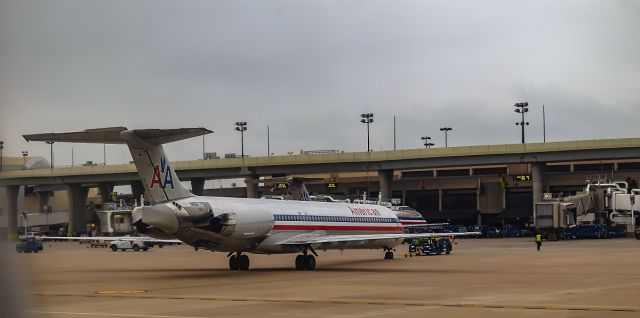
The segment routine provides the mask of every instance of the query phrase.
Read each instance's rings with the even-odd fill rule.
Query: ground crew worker
[[[535,235],[535,240],[537,248],[537,249],[539,252],[542,244],[542,235],[538,233],[538,234]]]

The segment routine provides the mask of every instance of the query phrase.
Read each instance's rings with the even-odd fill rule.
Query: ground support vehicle
[[[452,250],[452,241],[448,238],[441,238],[437,239],[418,239],[414,240],[409,244],[408,253],[404,254],[405,257],[407,257],[433,255],[450,254]]]
[[[137,252],[138,251],[142,250],[143,251],[148,251],[149,247],[147,245],[146,246],[144,241],[138,240],[117,240],[110,242],[109,246],[110,248],[113,252],[117,252],[118,250],[123,251],[130,249],[131,249]]]
[[[38,253],[38,252],[43,250],[43,245],[41,240],[37,238],[33,237],[26,237],[26,238],[16,245],[16,251],[19,253],[32,253],[30,252]]]

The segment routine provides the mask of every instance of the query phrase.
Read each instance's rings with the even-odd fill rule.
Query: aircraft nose
[[[168,207],[163,205],[155,205],[157,206],[143,207],[142,210],[142,220],[144,223],[162,230],[166,233],[171,234],[178,232],[179,226],[178,215],[174,211]]]

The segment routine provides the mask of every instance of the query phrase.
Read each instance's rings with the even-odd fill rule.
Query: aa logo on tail
[[[156,185],[162,189],[166,189],[169,184],[171,189],[175,189],[174,185],[173,178],[171,171],[171,168],[163,155],[161,158],[160,165],[156,164],[154,167],[154,171],[152,180],[150,185],[150,189],[153,189]]]

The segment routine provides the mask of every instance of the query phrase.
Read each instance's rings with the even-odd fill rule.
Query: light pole
[[[241,157],[244,158],[244,144],[243,139],[244,131],[248,130],[247,129],[246,125],[248,124],[245,122],[236,122],[235,125],[236,125],[235,130],[241,132]]]
[[[448,132],[453,130],[452,129],[451,127],[444,127],[439,129],[441,130],[439,131],[443,131],[445,134],[445,147],[448,147]]]
[[[370,124],[373,123],[374,119],[373,121],[374,114],[372,113],[363,113],[362,115],[361,113],[361,118],[360,122],[363,123],[365,123],[367,126],[367,150],[368,152],[371,151],[370,146]]]
[[[50,145],[50,167],[52,170],[54,166],[53,146],[54,142],[52,141],[47,141],[46,143]]]
[[[0,141],[0,172],[3,172],[3,154],[4,142],[2,141]]]
[[[545,106],[543,103],[542,107],[543,119],[543,142],[547,143],[546,142],[546,121],[545,110]]]
[[[394,150],[396,150],[396,117],[394,114],[393,121],[393,136],[394,146]]]
[[[26,158],[28,155],[28,151],[22,151],[23,161],[24,169],[26,169]]]
[[[516,103],[513,105],[517,108],[513,111],[520,114],[521,114],[521,121],[516,123],[517,127],[519,124],[521,127],[521,136],[522,144],[526,143],[525,142],[525,125],[529,125],[529,122],[525,122],[525,113],[529,112],[528,106],[528,102],[522,102],[520,103]]]
[[[435,145],[431,140],[432,138],[428,136],[424,136],[420,138],[424,141],[425,148],[430,148]]]

